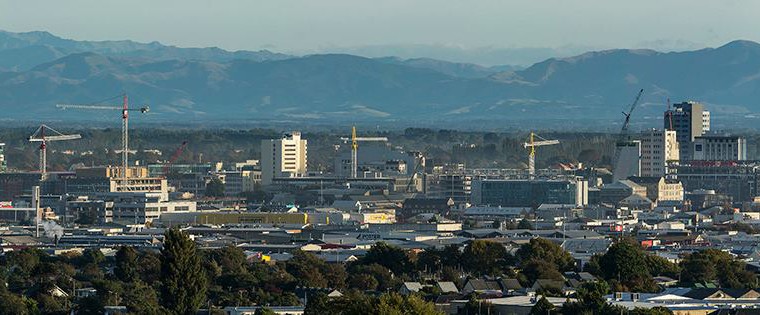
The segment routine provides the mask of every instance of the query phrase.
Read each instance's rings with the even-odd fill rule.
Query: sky
[[[501,0],[324,0],[138,0],[122,1],[100,0],[0,0],[0,29],[14,32],[44,30],[62,37],[80,40],[106,40],[127,39],[145,42],[155,41],[183,47],[199,47],[216,46],[230,50],[250,50],[267,49],[280,52],[297,53],[321,52],[350,47],[394,45],[429,45],[474,49],[486,47],[520,48],[524,47],[673,48],[715,47],[736,39],[760,40],[760,0],[742,0],[699,1],[691,0],[529,0],[523,1]]]

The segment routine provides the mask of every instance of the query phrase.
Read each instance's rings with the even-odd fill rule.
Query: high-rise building
[[[736,136],[700,136],[695,138],[693,145],[693,160],[724,161],[737,161],[746,160],[746,139]]]
[[[261,175],[262,185],[270,185],[274,179],[279,178],[301,177],[307,173],[307,140],[301,138],[301,133],[295,131],[289,134],[285,134],[281,139],[276,139],[262,140],[261,147]]]
[[[7,169],[7,163],[5,159],[4,152],[5,143],[0,143],[0,172],[5,172]]]
[[[664,119],[664,128],[667,130],[672,130],[676,131],[676,135],[679,146],[679,156],[681,161],[687,161],[692,159],[692,144],[695,138],[703,135],[710,130],[710,112],[706,111],[701,103],[691,101],[678,104],[674,104],[674,108],[665,112]]]
[[[679,147],[675,130],[662,130],[652,129],[642,132],[641,138],[641,177],[662,177],[668,173],[667,166],[669,162],[675,162],[679,161]]]

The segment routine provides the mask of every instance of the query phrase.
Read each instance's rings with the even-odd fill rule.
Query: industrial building
[[[274,179],[300,177],[304,176],[307,172],[308,155],[307,154],[307,140],[301,138],[301,132],[294,131],[293,133],[283,135],[281,139],[274,139],[262,140],[261,145],[261,155],[262,185],[271,185]]]

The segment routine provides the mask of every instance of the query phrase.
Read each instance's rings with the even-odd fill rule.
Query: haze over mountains
[[[430,59],[367,58],[343,54],[293,56],[267,51],[227,51],[217,48],[180,48],[153,43],[146,44],[129,41],[90,42],[62,39],[45,32],[18,33],[0,32],[0,118],[35,119],[78,117],[82,114],[56,110],[55,103],[91,103],[127,91],[136,102],[151,104],[155,119],[169,121],[225,119],[234,120],[269,119],[298,119],[372,121],[431,121],[617,118],[641,87],[646,91],[639,115],[661,115],[668,97],[674,102],[685,100],[702,100],[718,115],[742,117],[760,113],[760,43],[737,40],[720,47],[692,51],[663,53],[651,50],[631,50],[621,49],[587,53],[569,58],[552,58],[523,69],[509,66],[488,67]]]

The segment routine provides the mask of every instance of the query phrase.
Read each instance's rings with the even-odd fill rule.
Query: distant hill
[[[127,40],[117,41],[79,41],[61,38],[46,32],[41,31],[18,33],[0,31],[0,69],[13,70],[27,70],[34,66],[45,62],[49,62],[69,54],[91,52],[114,57],[142,58],[156,60],[170,60],[174,59],[191,60],[226,61],[237,59],[245,59],[258,61],[287,59],[293,56],[263,50],[257,51],[237,51],[233,52],[214,47],[204,48],[182,48],[164,45],[157,42],[147,43],[141,43]]]
[[[640,87],[646,91],[636,115],[658,117],[665,108],[665,99],[670,97],[672,101],[702,100],[718,116],[751,115],[760,111],[760,44],[737,40],[721,47],[694,51],[663,53],[650,50],[612,50],[586,53],[575,57],[550,59],[521,70],[509,70],[427,59],[369,58],[340,54],[297,57],[268,52],[229,52],[215,48],[191,49],[127,41],[109,42],[79,42],[62,39],[44,32],[20,33],[0,33],[0,70],[0,118],[52,118],[81,117],[81,113],[56,110],[53,105],[60,102],[90,103],[127,91],[136,102],[151,104],[153,119],[173,121],[215,119],[311,119],[365,121],[472,120],[617,119]]]

